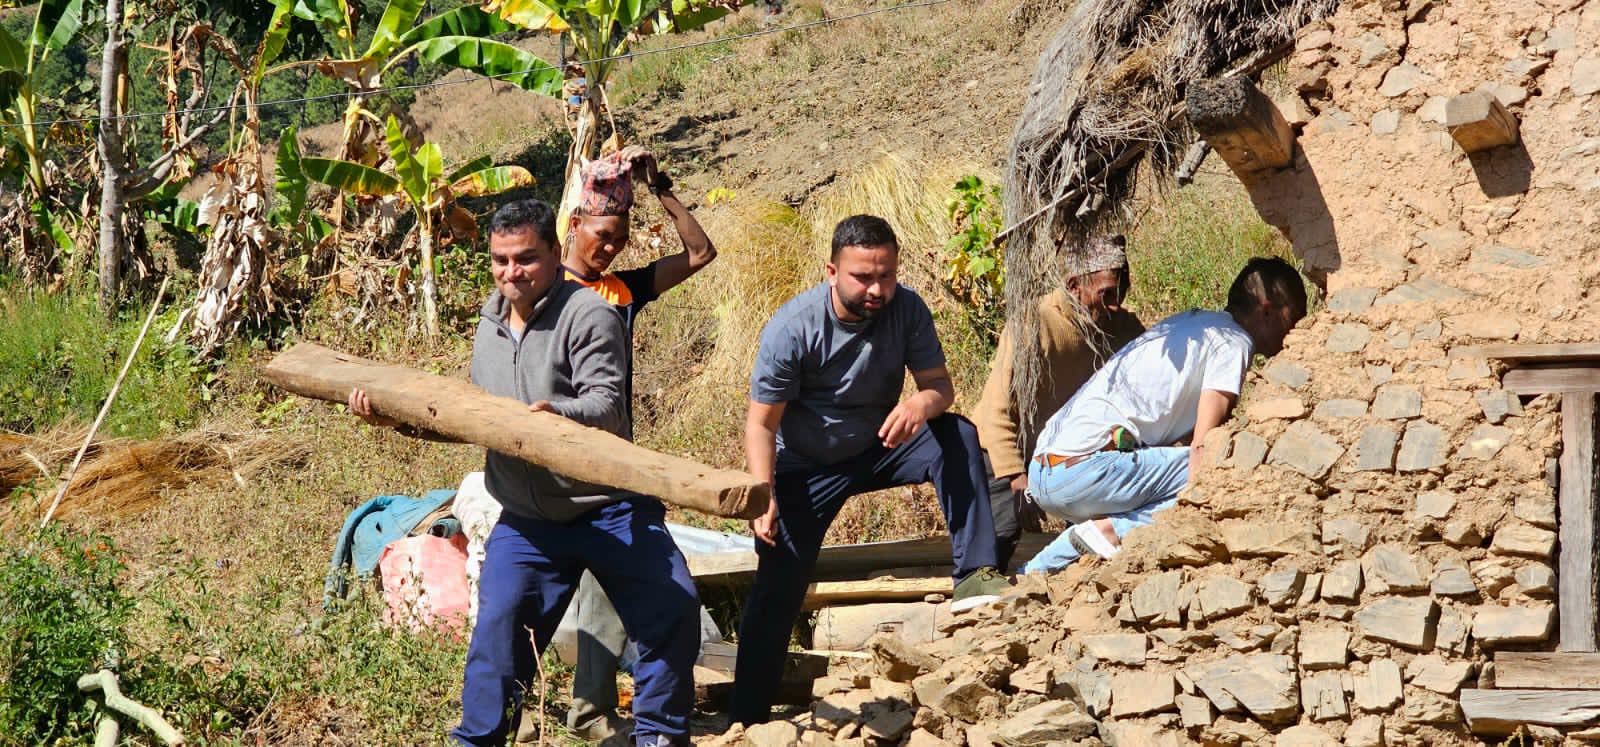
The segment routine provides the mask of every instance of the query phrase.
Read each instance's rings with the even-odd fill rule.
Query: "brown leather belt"
[[[1098,450],[1089,454],[1070,456],[1057,455],[1048,453],[1033,456],[1033,461],[1046,468],[1059,467],[1070,467],[1097,453],[1114,450],[1114,443],[1107,443]]]

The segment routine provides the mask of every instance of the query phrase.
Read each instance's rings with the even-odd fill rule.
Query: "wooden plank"
[[[1294,135],[1283,115],[1268,97],[1259,90],[1249,78],[1237,76],[1189,83],[1186,93],[1187,118],[1205,140],[1243,181],[1256,172],[1289,166],[1293,161]]]
[[[1475,91],[1453,97],[1446,102],[1444,125],[1452,137],[1466,153],[1474,153],[1502,146],[1515,144],[1519,138],[1519,126],[1517,120],[1495,96],[1482,91]]]
[[[1600,391],[1600,364],[1558,363],[1554,364],[1527,364],[1508,370],[1502,378],[1503,388],[1518,394],[1533,394],[1593,392]]]
[[[953,580],[947,575],[939,578],[878,578],[859,581],[835,581],[814,583],[808,589],[804,602],[804,609],[813,610],[832,605],[874,602],[919,601],[930,594],[942,594],[949,598],[953,593]]]
[[[1558,585],[1559,640],[1558,650],[1566,652],[1596,652],[1595,533],[1595,503],[1594,486],[1595,394],[1591,393],[1570,393],[1562,395],[1562,452],[1559,463],[1559,492],[1558,515],[1559,532]]]
[[[822,547],[813,575],[814,580],[840,580],[863,579],[875,571],[916,566],[947,566],[953,563],[949,538],[944,535],[926,538]],[[691,576],[700,583],[744,583],[752,577],[757,567],[757,557],[753,549],[691,556],[687,558]],[[1025,533],[1019,543],[1012,563],[1020,565],[1042,550],[1056,535],[1046,533]]]
[[[374,411],[448,438],[475,444],[537,464],[576,480],[652,495],[675,505],[725,517],[752,518],[764,512],[769,500],[769,487],[743,472],[713,468],[684,458],[655,452],[599,429],[587,427],[555,414],[529,412],[526,405],[513,399],[493,396],[466,381],[433,375],[399,366],[383,364],[303,342],[278,355],[262,372],[265,380],[299,395],[340,403],[345,402],[351,389],[359,386],[369,394]]]
[[[1456,347],[1451,349],[1450,356],[1456,358],[1476,358],[1495,359],[1511,362],[1550,363],[1579,361],[1600,362],[1600,343],[1499,343]]]
[[[1460,692],[1460,705],[1473,733],[1489,735],[1506,735],[1525,723],[1562,727],[1575,727],[1590,724],[1600,719],[1600,690],[1465,689]]]
[[[1494,683],[1497,688],[1512,689],[1600,689],[1600,654],[1580,652],[1563,653],[1553,652],[1521,652],[1503,651],[1494,655]]]

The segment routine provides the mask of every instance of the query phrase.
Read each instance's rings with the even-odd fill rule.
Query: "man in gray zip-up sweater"
[[[634,743],[638,745],[686,745],[693,698],[692,668],[699,648],[699,601],[685,561],[664,525],[665,508],[654,498],[578,481],[492,450],[486,456],[486,487],[504,509],[487,542],[479,592],[479,613],[468,652],[462,697],[463,718],[451,736],[465,745],[503,745],[519,711],[522,692],[533,684],[535,657],[549,642],[584,570],[590,570],[615,605],[629,636],[637,642]],[[489,244],[496,289],[483,306],[474,341],[471,380],[491,394],[516,398],[532,410],[549,412],[628,438],[632,437],[624,399],[628,341],[619,312],[594,292],[562,278],[551,208],[529,199],[504,205],[492,218]],[[394,424],[372,413],[365,394],[357,390],[350,397],[351,409],[370,423]]]

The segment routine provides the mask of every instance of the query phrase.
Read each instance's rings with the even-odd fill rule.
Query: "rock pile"
[[[1295,97],[1278,105],[1300,130],[1295,165],[1248,185],[1261,215],[1286,233],[1311,273],[1326,280],[1328,295],[1270,364],[1252,375],[1233,422],[1208,437],[1208,464],[1196,465],[1180,504],[1131,536],[1113,562],[1084,562],[1051,577],[1025,579],[1019,597],[942,624],[947,637],[917,651],[886,637],[874,640],[871,663],[818,683],[814,708],[796,719],[723,735],[726,744],[1109,745],[1422,745],[1478,743],[1458,704],[1462,688],[1492,687],[1495,651],[1554,649],[1557,518],[1555,486],[1561,424],[1552,397],[1520,399],[1501,388],[1502,363],[1460,352],[1482,343],[1595,341],[1600,238],[1600,0],[1391,1],[1350,0],[1331,19],[1301,31],[1290,74]],[[1447,99],[1477,89],[1497,97],[1521,122],[1521,142],[1467,157],[1441,125]],[[1531,726],[1536,742],[1596,738],[1596,732]]]

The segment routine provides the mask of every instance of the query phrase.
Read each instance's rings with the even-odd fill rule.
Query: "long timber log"
[[[471,443],[545,467],[573,479],[651,495],[678,506],[729,518],[752,518],[763,514],[770,499],[769,487],[742,472],[714,468],[694,461],[650,450],[599,429],[588,427],[555,414],[529,412],[526,405],[513,399],[493,396],[468,382],[397,366],[379,363],[309,343],[301,343],[278,355],[264,370],[264,379],[297,395],[344,404],[353,387],[366,390],[375,412],[453,440]]]

